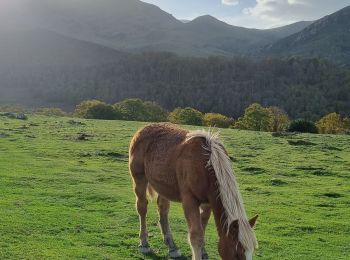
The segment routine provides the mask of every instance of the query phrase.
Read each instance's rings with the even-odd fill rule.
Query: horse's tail
[[[197,137],[205,138],[206,143],[203,147],[210,155],[207,167],[213,168],[217,180],[220,197],[226,216],[227,233],[230,225],[236,220],[239,220],[239,240],[246,250],[253,252],[256,247],[257,249],[257,241],[253,230],[249,223],[243,204],[243,202],[233,170],[231,161],[217,133],[202,131],[195,131],[189,133],[187,138],[189,139]]]
[[[147,190],[147,194],[148,196],[151,200],[156,198],[158,194],[157,193],[152,186],[148,183]]]

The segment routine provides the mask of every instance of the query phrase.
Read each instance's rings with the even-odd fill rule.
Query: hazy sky
[[[334,12],[346,6],[350,5],[350,0],[142,0],[142,1],[154,4],[179,19],[192,19],[201,15],[209,14],[219,19],[231,24],[240,26],[256,28],[269,28],[292,23],[297,21],[306,20],[315,20]]]

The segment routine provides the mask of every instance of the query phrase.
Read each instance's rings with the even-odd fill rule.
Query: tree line
[[[83,118],[92,119],[119,120],[155,122],[169,122],[177,124],[241,129],[246,130],[272,132],[282,132],[286,131],[293,132],[316,133],[327,134],[346,134],[350,133],[350,119],[342,116],[334,112],[326,115],[316,122],[303,119],[291,120],[288,114],[278,107],[264,107],[258,103],[254,103],[247,107],[241,117],[234,119],[218,113],[205,113],[190,107],[181,108],[179,107],[169,112],[155,102],[148,101],[144,101],[140,99],[127,99],[112,105],[106,103],[98,100],[86,100],[77,105],[75,111],[75,115]]]
[[[317,59],[303,59],[294,57],[286,59],[268,59],[257,61],[241,57],[232,58],[216,57],[202,58],[182,57],[169,53],[145,53],[143,54],[127,55],[114,62],[110,62],[96,66],[76,67],[48,67],[37,69],[33,67],[27,68],[20,74],[11,70],[0,77],[1,86],[9,86],[13,91],[17,90],[27,100],[34,98],[46,104],[60,104],[64,107],[71,107],[80,102],[87,99],[98,99],[110,103],[116,103],[128,98],[136,98],[155,101],[167,110],[172,110],[178,107],[191,107],[204,112],[213,112],[238,118],[250,104],[259,103],[266,107],[274,106],[283,109],[292,118],[304,118],[315,121],[327,113],[335,112],[343,116],[348,116],[350,112],[350,72],[348,68],[336,66],[328,61]]]

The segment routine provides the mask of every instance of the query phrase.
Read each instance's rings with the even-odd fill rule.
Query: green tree
[[[297,119],[299,120],[292,121],[288,129],[289,132],[293,132],[310,133],[318,133],[318,130],[315,124],[315,123],[312,122],[304,119]]]
[[[208,113],[204,115],[204,124],[205,126],[214,127],[224,128],[228,128],[232,125],[233,125],[234,120],[231,118],[229,118],[221,114],[215,113]]]
[[[121,113],[124,120],[136,121],[157,122],[166,121],[168,115],[167,111],[160,107],[157,103],[149,101],[145,101],[145,102],[140,99],[127,99],[123,101],[113,105],[114,109]]]
[[[170,113],[168,118],[170,122],[177,124],[181,124],[192,125],[202,126],[203,124],[203,114],[199,111],[195,109],[188,107],[184,108],[177,108],[172,112]]]
[[[243,117],[239,118],[235,125],[236,128],[249,130],[260,131],[272,131],[273,121],[273,116],[271,111],[267,108],[262,107],[259,103],[254,103],[247,108]]]
[[[162,122],[167,121],[168,113],[168,112],[155,102],[149,101],[145,101],[144,104],[144,108],[147,114],[145,121],[150,122]]]

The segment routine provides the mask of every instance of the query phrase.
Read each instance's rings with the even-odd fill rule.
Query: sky
[[[199,16],[208,14],[228,23],[233,25],[246,27],[263,29],[276,27],[293,23],[299,21],[310,21],[315,20],[332,13],[346,6],[350,5],[350,0],[141,0],[144,2],[154,4],[179,19],[191,20]]]

